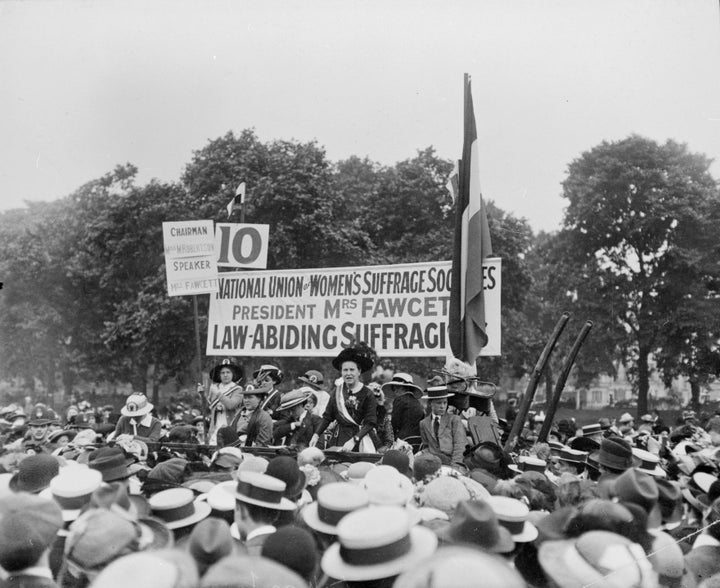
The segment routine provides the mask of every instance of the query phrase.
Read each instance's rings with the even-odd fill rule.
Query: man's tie
[[[435,416],[433,418],[433,431],[436,438],[437,440],[439,437],[439,417]]]

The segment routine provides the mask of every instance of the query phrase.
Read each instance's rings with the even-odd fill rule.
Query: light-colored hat
[[[484,588],[526,588],[527,585],[520,574],[501,557],[470,547],[453,546],[439,548],[434,555],[400,575],[394,583],[392,588],[442,588],[450,586],[454,588],[475,588],[480,585]]]
[[[362,485],[367,492],[370,504],[377,505],[387,505],[406,506],[413,496],[414,490],[414,486],[408,477],[402,474],[394,467],[387,465],[378,465],[367,472],[363,480]]]
[[[621,415],[618,420],[619,423],[624,423],[628,422],[633,421],[635,420],[633,416],[629,413],[626,412]]]
[[[486,499],[494,511],[500,524],[510,531],[514,541],[517,543],[531,542],[537,538],[538,534],[537,528],[528,520],[529,514],[529,508],[522,502],[513,498],[501,496],[491,496]]]
[[[412,375],[401,372],[396,372],[393,376],[391,380],[381,385],[382,390],[391,387],[403,388],[417,396],[422,394],[422,388],[414,383],[414,379]]]
[[[706,472],[697,472],[692,475],[693,482],[705,493],[708,493],[711,485],[718,480],[718,477],[712,475]]]
[[[102,483],[102,476],[101,472],[82,465],[64,467],[59,470],[59,474],[50,481],[49,487],[41,492],[40,496],[54,500],[61,508],[64,522],[74,521],[80,515],[82,508],[90,502],[93,492],[99,488]]]
[[[640,465],[635,468],[652,476],[665,478],[667,475],[665,471],[660,465],[658,456],[648,451],[638,448],[632,447],[632,453],[640,461]]]
[[[347,469],[342,475],[346,478],[348,482],[358,484],[362,483],[368,472],[375,467],[375,463],[359,461],[352,464]]]
[[[149,402],[147,398],[144,394],[134,393],[127,398],[125,405],[121,410],[121,415],[131,417],[143,416],[151,412],[154,408],[153,404]]]
[[[421,400],[422,399],[430,401],[449,398],[455,395],[451,392],[450,392],[448,387],[445,384],[440,386],[434,386],[430,387],[425,390],[425,395],[421,396]]]
[[[213,510],[226,512],[229,511],[233,511],[235,507],[235,498],[234,493],[236,485],[235,481],[232,480],[218,483],[206,494],[205,498],[208,504]]]
[[[269,475],[253,472],[242,471],[238,473],[235,489],[235,497],[239,501],[271,509],[285,511],[290,511],[295,510],[296,506],[293,502],[283,496],[286,489],[286,483]]]
[[[310,504],[300,512],[306,524],[311,528],[322,533],[333,535],[337,535],[337,525],[344,517],[352,512],[365,507],[369,504],[369,496],[363,487],[345,482],[338,482],[324,485],[319,488],[317,495],[317,501]]]
[[[172,488],[161,491],[149,498],[149,503],[154,516],[163,521],[168,528],[175,529],[190,526],[207,517],[211,511],[211,507],[204,501],[196,499],[192,490],[185,488]]]
[[[539,458],[532,456],[521,456],[518,457],[518,464],[511,464],[507,467],[517,473],[522,473],[528,471],[535,471],[543,474],[547,468],[547,462]]]
[[[560,588],[574,588],[578,586],[605,586],[615,588],[643,588],[657,585],[657,577],[641,546],[624,537],[607,531],[598,530],[586,532],[576,539],[543,542],[539,548],[538,559],[544,571]]]
[[[338,542],[330,546],[323,556],[321,563],[322,570],[332,578],[338,578],[348,581],[366,581],[394,577],[420,563],[433,554],[437,546],[437,538],[433,532],[426,528],[419,526],[413,527],[407,512],[400,507],[386,506],[361,509],[349,514],[342,519],[337,527]]]
[[[301,404],[304,404],[313,392],[313,390],[308,386],[304,386],[300,388],[286,393],[281,396],[280,404],[277,409],[279,411],[286,410]]]

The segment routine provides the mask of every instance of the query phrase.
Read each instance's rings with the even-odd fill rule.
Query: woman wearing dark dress
[[[335,421],[336,425],[328,446],[341,447],[343,451],[358,451],[364,453],[372,453],[376,451],[369,434],[377,424],[377,406],[374,394],[360,379],[361,374],[372,369],[375,359],[375,352],[363,342],[345,349],[332,361],[333,366],[340,371],[341,377],[332,393],[318,429],[311,439],[310,446],[315,446],[319,438],[331,423]]]

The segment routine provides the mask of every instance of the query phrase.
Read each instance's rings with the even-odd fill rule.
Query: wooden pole
[[[508,453],[513,449],[517,438],[523,427],[538,384],[544,369],[554,348],[570,317],[570,314],[566,312],[561,317],[556,324],[552,334],[541,354],[536,364],[527,386],[526,391],[518,408],[518,412],[507,440],[503,450]]]
[[[538,442],[544,442],[547,438],[563,391],[568,377],[573,366],[578,353],[593,325],[592,321],[588,320],[582,328],[564,362],[562,369],[555,386],[553,394],[552,401],[548,404],[546,417],[538,437]]]
[[[194,325],[195,335],[196,353],[197,361],[196,366],[197,382],[202,382],[202,364],[200,340],[199,318],[198,311],[197,294],[193,294]]]

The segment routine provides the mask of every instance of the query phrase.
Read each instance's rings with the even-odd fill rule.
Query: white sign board
[[[196,221],[163,222],[163,232],[167,283],[169,296],[176,296],[207,293],[214,293],[218,291],[218,275],[214,242],[213,221],[209,220]]]
[[[230,267],[246,269],[266,269],[267,261],[269,237],[269,225],[263,224],[217,223],[215,237],[215,246],[217,254],[217,267]]]
[[[447,321],[450,299],[451,261],[395,265],[274,271],[229,272],[219,274],[219,291],[210,301],[206,355],[265,356],[334,356],[353,339],[365,341],[382,357],[410,357],[445,356],[449,354]],[[484,262],[486,324],[489,342],[482,352],[484,356],[500,355],[501,341],[501,259],[493,258]]]

